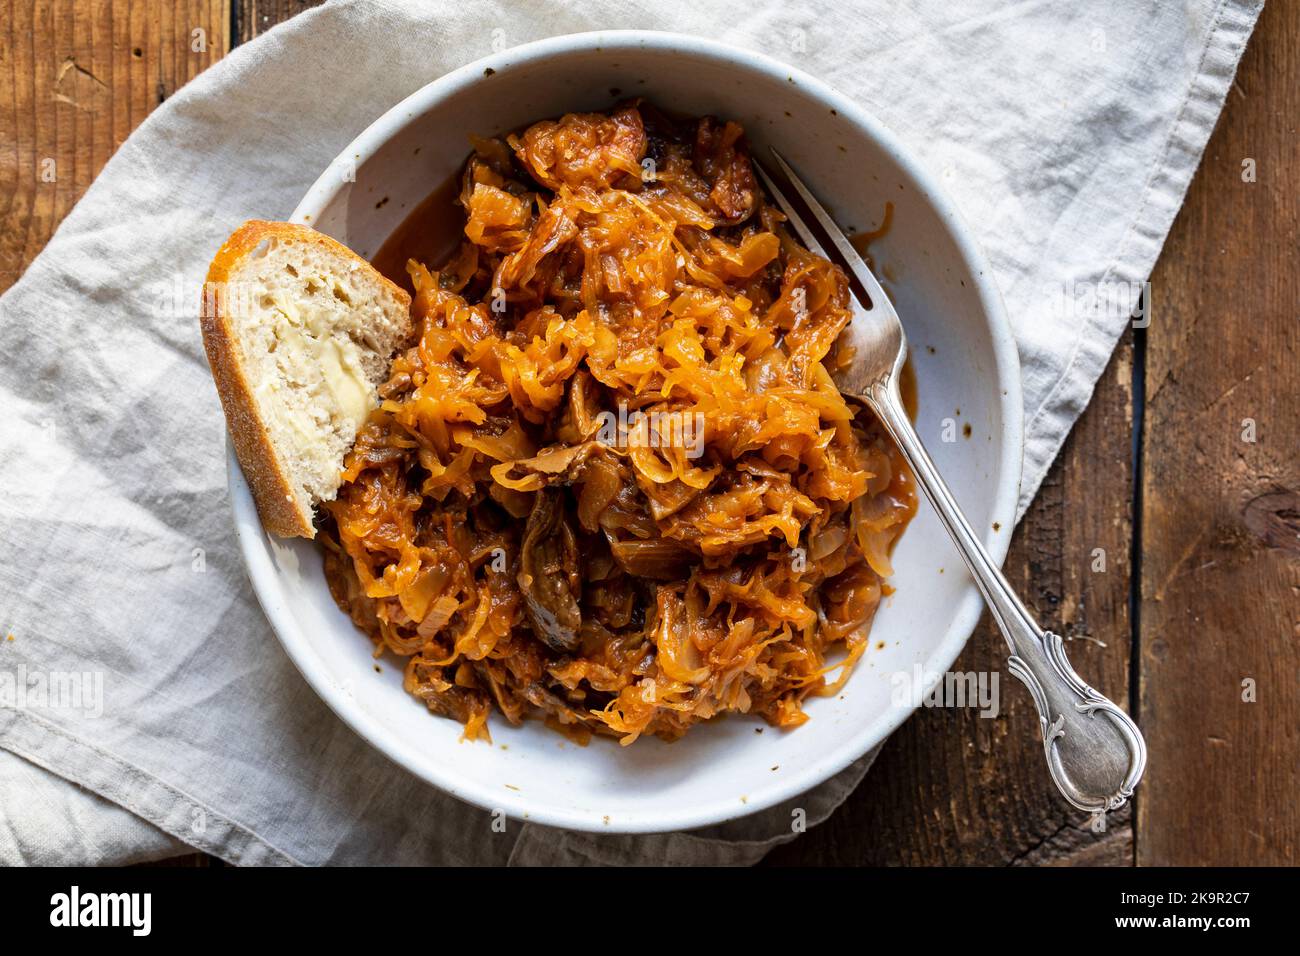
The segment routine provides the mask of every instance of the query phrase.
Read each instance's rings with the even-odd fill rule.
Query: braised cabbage
[[[644,733],[675,740],[698,722],[726,712],[755,713],[780,728],[802,724],[808,695],[836,693],[867,645],[869,627],[891,572],[889,551],[916,509],[912,478],[878,424],[839,395],[829,372],[848,358],[836,343],[850,316],[846,276],[795,241],[756,183],[742,129],[732,122],[671,120],[645,103],[630,103],[605,114],[571,114],[501,139],[475,141],[458,200],[465,217],[461,249],[438,268],[409,263],[419,337],[396,357],[378,409],[361,430],[322,529],[331,593],[378,648],[406,659],[405,686],[434,712],[463,722],[467,738],[484,737],[493,710],[512,723],[535,716],[583,741],[594,731],[631,743]]]

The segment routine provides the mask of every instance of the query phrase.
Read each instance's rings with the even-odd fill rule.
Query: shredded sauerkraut
[[[782,728],[801,724],[807,695],[836,693],[867,645],[867,632],[891,571],[889,551],[916,509],[911,476],[877,424],[845,403],[828,371],[847,358],[835,343],[851,316],[845,274],[794,241],[755,181],[742,129],[730,121],[672,121],[642,102],[601,114],[568,115],[502,139],[476,141],[463,177],[464,243],[438,271],[410,262],[418,340],[396,357],[378,409],[360,432],[322,530],[330,588],[341,608],[384,650],[406,658],[405,686],[434,712],[462,721],[468,738],[485,737],[493,708],[513,724],[533,715],[583,741],[593,732],[617,735],[625,745],[645,733],[675,740],[693,724],[725,712],[753,713]]]

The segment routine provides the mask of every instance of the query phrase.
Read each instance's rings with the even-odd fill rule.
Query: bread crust
[[[291,223],[251,220],[232,233],[214,257],[207,274],[199,318],[205,349],[238,460],[251,490],[263,525],[276,536],[314,538],[313,504],[298,492],[290,481],[281,458],[270,439],[242,361],[240,345],[228,311],[227,287],[248,256],[266,240],[275,239],[314,245],[333,256],[353,260],[373,270],[368,262],[339,242],[306,226]],[[408,311],[411,299],[405,291],[386,278],[378,276]]]

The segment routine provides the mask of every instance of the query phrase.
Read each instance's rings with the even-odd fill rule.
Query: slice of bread
[[[392,354],[411,335],[410,296],[345,246],[310,228],[295,224],[252,220],[233,233],[215,256],[208,273],[201,318],[204,343],[234,446],[265,527],[276,535],[314,538],[313,507],[337,494],[344,458],[370,411],[378,405],[377,387],[386,380]]]

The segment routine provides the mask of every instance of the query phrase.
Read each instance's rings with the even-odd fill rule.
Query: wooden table
[[[1034,711],[1025,690],[1006,677],[1002,716],[983,720],[969,709],[923,709],[891,738],[865,783],[827,823],[768,856],[768,864],[1046,865],[1295,864],[1300,861],[1300,580],[1300,293],[1297,118],[1300,114],[1300,1],[1273,0],[1263,13],[1222,116],[1151,281],[1151,326],[1127,334],[1015,537],[1006,568],[1044,624],[1074,639],[1069,652],[1080,673],[1137,714],[1150,748],[1149,768],[1133,811],[1125,808],[1099,835],[1053,791],[1044,769]],[[155,106],[234,47],[313,3],[295,0],[6,1],[0,47],[0,210],[0,290],[8,287],[37,253],[118,145]],[[954,669],[984,671],[1003,668],[1005,646],[985,619]],[[1254,159],[1255,182],[1242,180],[1246,159]],[[1092,571],[1098,547],[1106,554],[1105,571]],[[177,862],[203,865],[210,861],[194,854]]]

